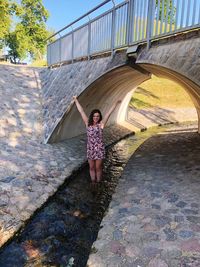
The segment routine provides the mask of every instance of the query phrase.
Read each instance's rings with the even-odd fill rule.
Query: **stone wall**
[[[164,67],[169,69],[180,74],[189,79],[195,83],[200,86],[200,30],[196,31],[183,34],[164,39],[152,43],[151,47],[148,51],[144,45],[140,50],[136,62],[137,64],[141,64],[146,63]]]

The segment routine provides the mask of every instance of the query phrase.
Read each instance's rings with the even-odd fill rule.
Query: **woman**
[[[88,118],[78,100],[76,96],[73,97],[73,98],[78,110],[79,111],[84,122],[86,126],[87,134],[87,155],[89,166],[90,175],[92,183],[93,184],[100,182],[102,177],[103,160],[105,157],[105,147],[103,141],[103,129],[105,126],[111,114],[117,106],[117,105],[121,103],[121,100],[117,101],[110,109],[106,114],[104,118],[102,118],[102,114],[101,114],[100,110],[96,109],[92,110],[90,114],[89,118]]]

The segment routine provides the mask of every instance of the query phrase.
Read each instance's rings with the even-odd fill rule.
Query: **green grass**
[[[147,81],[143,83],[137,88],[132,97],[129,105],[139,109],[149,108],[157,106],[158,107],[178,108],[189,107],[194,107],[194,106],[188,94],[187,93],[181,86],[170,80],[156,77],[152,75],[152,79]]]
[[[38,67],[46,67],[47,65],[47,61],[45,60],[36,60],[32,62],[29,66]]]

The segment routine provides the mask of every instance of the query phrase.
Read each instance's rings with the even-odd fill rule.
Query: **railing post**
[[[133,39],[132,36],[133,38],[133,34],[134,20],[134,16],[133,18],[134,10],[134,0],[129,0],[128,7],[127,25],[126,41],[127,45],[130,45]]]
[[[152,11],[153,7],[153,0],[148,0],[148,6],[147,21],[147,30],[146,34],[147,38],[147,49],[149,49],[151,44],[152,28],[152,21],[153,17],[152,19],[153,15],[152,17],[153,9]]]
[[[59,43],[59,62],[60,64],[62,59],[61,58],[61,38],[60,36]]]
[[[72,54],[72,64],[74,60],[74,32],[72,32],[72,52],[71,50]]]
[[[91,22],[89,22],[88,27],[88,61],[90,59],[91,47]]]
[[[112,23],[111,38],[111,50],[112,56],[114,55],[115,41],[115,28],[116,14],[116,10],[114,5],[112,12]]]

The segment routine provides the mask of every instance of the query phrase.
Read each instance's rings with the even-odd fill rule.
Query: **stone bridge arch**
[[[150,78],[150,74],[145,70],[133,65],[126,60],[126,54],[125,56],[125,61],[121,64],[116,66],[101,73],[97,78],[77,92],[78,98],[85,111],[88,116],[92,109],[96,108],[100,109],[103,115],[109,109],[111,105],[119,99],[122,99],[122,103],[120,108],[116,109],[111,116],[107,125],[118,122],[123,120],[126,114],[126,110],[131,96],[130,92],[140,84],[144,81]],[[75,105],[70,106],[54,129],[48,140],[49,143],[55,142],[76,136],[82,133],[85,133],[85,127],[83,123],[80,115]],[[71,98],[75,93],[70,96]],[[112,61],[112,58],[109,59]]]
[[[180,84],[187,91],[191,98],[197,111],[199,121],[198,126],[200,133],[200,41],[200,30],[192,32],[186,33],[154,42],[148,51],[145,45],[139,47],[137,54],[129,54],[129,49],[121,53],[117,53],[114,57],[98,58],[87,61],[78,62],[45,72],[43,79],[45,120],[45,138],[46,142],[55,142],[81,134],[85,131],[81,118],[75,106],[71,106],[70,103],[73,95],[78,95],[80,101],[88,115],[93,108],[98,108],[104,113],[114,101],[119,98],[123,99],[121,106],[110,118],[109,123],[122,122],[125,118],[125,112],[133,90],[144,81],[150,78],[152,73],[158,76],[170,79]]]

